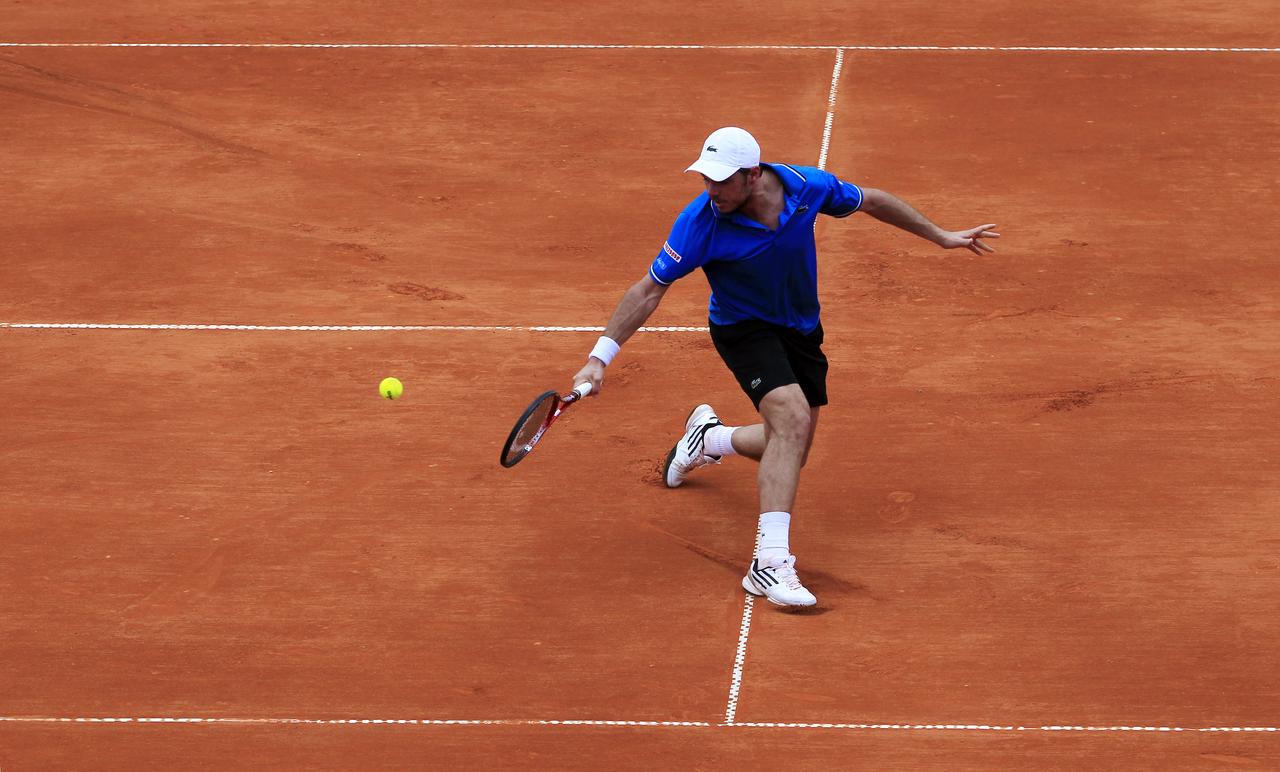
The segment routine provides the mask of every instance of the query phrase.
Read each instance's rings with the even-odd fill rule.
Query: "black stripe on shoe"
[[[758,564],[758,560],[754,560],[751,572],[755,581],[763,587],[773,586],[779,582],[771,573],[772,569],[768,568],[761,569]],[[759,583],[764,582],[764,584]]]
[[[688,448],[688,452],[690,456],[701,455],[705,447],[705,434],[711,427],[724,425],[718,419],[714,419],[699,427],[697,432],[693,435],[689,437]],[[698,451],[696,454],[695,449]]]

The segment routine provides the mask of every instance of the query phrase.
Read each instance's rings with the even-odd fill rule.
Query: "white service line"
[[[362,42],[336,43],[296,42],[292,43],[212,42],[0,42],[0,48],[154,48],[309,49],[488,49],[492,50],[535,49],[562,50],[570,49],[609,50],[848,50],[884,52],[969,52],[1126,53],[1280,53],[1280,47],[1151,46],[1030,46],[968,45],[866,45],[832,44],[799,45],[741,44],[715,45],[685,44],[506,44],[456,43],[388,43]]]
[[[732,725],[739,728],[864,730],[913,731],[1023,732],[1129,732],[1154,733],[1280,733],[1280,727],[1265,726],[1243,727],[1222,726],[1214,727],[1144,726],[1026,725],[946,724],[886,724],[864,723],[799,723],[745,722]]]
[[[414,331],[436,332],[443,331],[476,332],[603,332],[605,328],[600,326],[440,325],[247,325],[225,324],[155,324],[103,323],[24,323],[0,322],[0,329],[126,330],[178,330],[223,331],[349,332]],[[708,332],[708,327],[686,326],[654,326],[638,328],[637,332],[655,333],[678,332]]]
[[[715,725],[708,722],[684,721],[606,720],[580,720],[576,719],[556,720],[514,719],[471,720],[421,719],[359,719],[250,718],[208,717],[11,717],[0,716],[0,722],[21,723],[130,724],[208,724],[269,725],[405,725],[440,726],[637,726],[660,727],[710,727]]]

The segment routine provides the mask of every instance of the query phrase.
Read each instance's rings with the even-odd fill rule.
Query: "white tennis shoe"
[[[720,462],[720,457],[707,455],[704,451],[704,440],[707,430],[722,423],[709,405],[701,404],[692,410],[686,421],[686,431],[667,456],[663,471],[665,483],[669,488],[679,487],[684,481],[686,476],[695,469],[708,464]]]
[[[765,597],[772,603],[783,606],[812,606],[816,604],[816,597],[803,586],[794,568],[796,560],[794,554],[783,558],[774,557],[763,563],[758,559],[754,560],[750,569],[742,581],[743,588],[752,595]]]

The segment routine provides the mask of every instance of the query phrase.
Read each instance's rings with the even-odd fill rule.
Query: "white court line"
[[[744,609],[732,672],[730,688],[725,714],[724,725],[729,726],[735,725],[736,713],[742,681],[746,650],[753,610],[754,596],[750,594],[745,594]]]
[[[1280,727],[1262,726],[1243,727],[1233,726],[1202,727],[1158,726],[1137,726],[1029,725],[943,724],[885,724],[863,723],[799,723],[743,722],[732,725],[739,728],[804,729],[916,731],[1020,732],[1135,732],[1158,733],[1273,733],[1280,732]]]
[[[1280,726],[1230,726],[1188,727],[1165,725],[1137,726],[945,724],[755,722],[726,722],[631,720],[533,719],[411,719],[365,718],[330,719],[277,717],[269,718],[201,717],[90,717],[0,716],[0,723],[33,724],[151,725],[156,724],[201,725],[310,725],[333,726],[383,725],[452,726],[599,727],[633,727],[723,729],[772,729],[776,730],[819,729],[855,731],[1002,732],[1067,732],[1176,734],[1181,733],[1280,733]]]
[[[661,727],[714,727],[710,722],[623,720],[580,720],[576,719],[556,720],[510,719],[475,720],[419,719],[334,719],[266,718],[192,717],[0,717],[0,722],[21,723],[131,724],[227,724],[250,725],[381,725],[460,726],[634,726]]]
[[[830,86],[828,100],[828,108],[825,119],[824,128],[817,168],[824,169],[826,165],[837,100],[838,86],[844,62],[844,49],[837,49]]]
[[[606,329],[602,326],[439,325],[256,325],[210,324],[48,323],[26,323],[0,322],[0,329],[55,329],[78,330],[178,330],[229,331],[348,332],[415,331],[436,332],[440,331],[485,332],[518,331],[523,332],[602,332]],[[655,333],[676,332],[708,332],[708,327],[688,326],[654,326],[638,328],[637,332]]]
[[[1280,47],[1149,46],[1011,46],[989,45],[866,45],[832,44],[799,45],[739,44],[718,45],[676,44],[462,44],[436,43],[376,43],[366,42],[332,43],[298,42],[292,43],[200,42],[0,42],[0,48],[151,48],[314,49],[481,49],[500,50],[525,49],[570,50],[575,49],[598,50],[842,50],[901,52],[939,52],[958,51],[1076,53],[1280,53]]]

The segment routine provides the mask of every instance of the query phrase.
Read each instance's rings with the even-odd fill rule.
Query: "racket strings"
[[[528,445],[538,434],[542,427],[553,411],[557,400],[554,395],[546,398],[539,403],[535,409],[531,410],[528,416],[516,432],[509,451],[518,451]]]

